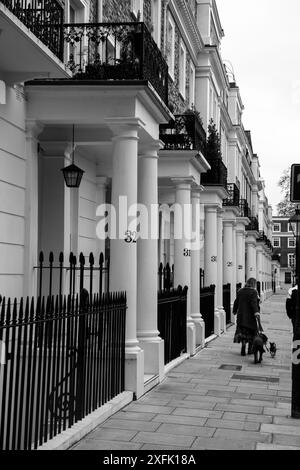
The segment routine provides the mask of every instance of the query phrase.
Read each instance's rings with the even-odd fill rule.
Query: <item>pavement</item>
[[[69,450],[260,450],[300,450],[300,420],[291,418],[291,366],[292,332],[291,321],[286,317],[285,308],[286,292],[282,290],[264,303],[261,309],[261,319],[264,330],[270,341],[275,341],[278,349],[274,360],[267,351],[261,364],[255,365],[252,356],[240,357],[240,345],[233,344],[234,326],[223,335],[210,343],[194,357],[187,360],[169,372],[165,380],[137,401],[131,403],[103,423]]]

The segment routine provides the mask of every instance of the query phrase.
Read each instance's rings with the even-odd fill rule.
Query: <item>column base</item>
[[[201,314],[197,313],[199,314],[193,314],[191,315],[195,326],[195,336],[197,350],[199,347],[204,348],[205,346],[205,324],[201,315]]]
[[[125,351],[125,391],[132,391],[134,394],[136,399],[140,398],[144,393],[144,351],[140,349],[136,348],[133,350],[129,349]]]
[[[196,329],[194,323],[188,323],[187,326],[187,352],[190,356],[194,356],[196,353]]]
[[[219,313],[220,323],[221,334],[224,333],[226,333],[226,313],[223,307],[219,307],[217,308]]]
[[[220,314],[219,310],[216,309],[214,313],[214,333],[215,335],[220,336],[221,334],[221,323]]]
[[[144,353],[144,374],[154,375],[158,376],[161,383],[165,375],[164,372],[164,341],[159,338],[153,342],[144,340],[139,338],[139,345]]]
[[[235,323],[235,317],[236,317],[233,313],[233,304],[232,302],[231,309],[231,323]]]

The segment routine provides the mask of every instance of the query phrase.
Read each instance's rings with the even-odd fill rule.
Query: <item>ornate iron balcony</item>
[[[58,0],[0,0],[1,3],[6,7],[41,41],[61,60],[63,60],[63,52],[64,48],[63,35],[63,27],[64,11]]]
[[[69,59],[67,64],[73,73],[73,78],[80,80],[132,80],[149,81],[162,100],[168,104],[168,66],[161,52],[144,23],[140,22],[130,23],[108,23],[64,24],[64,36],[65,42],[69,47]]]
[[[248,204],[247,200],[243,199],[240,200],[240,205],[241,217],[248,218],[252,217],[251,216],[251,211]]]
[[[267,236],[266,236],[264,231],[260,231],[259,233],[259,237],[257,241],[259,242],[263,242],[266,243],[268,239],[267,240]]]
[[[240,192],[236,184],[232,183],[231,184],[227,184],[227,190],[229,194],[229,198],[225,199],[223,202],[223,206],[236,206],[238,207],[240,203]]]
[[[257,217],[249,217],[250,221],[250,223],[246,228],[247,231],[259,231],[259,223]]]
[[[218,185],[223,186],[227,189],[227,176],[228,172],[226,167],[221,159],[212,159],[214,160],[209,160],[209,165],[210,163],[211,169],[207,173],[203,173],[201,176],[201,183],[205,186],[214,185]]]
[[[200,150],[203,155],[206,156],[206,133],[199,118],[194,112],[179,115],[175,115],[175,120],[170,121],[168,124],[164,124],[160,126],[160,140],[164,142],[165,146],[164,150],[193,150],[197,151]]]

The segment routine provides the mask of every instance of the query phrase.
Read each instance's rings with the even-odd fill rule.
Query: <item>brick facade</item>
[[[189,98],[189,74],[191,58],[187,50],[186,71],[186,100],[183,99],[179,92],[179,48],[181,36],[179,29],[176,25],[175,38],[175,71],[174,82],[170,77],[169,84],[169,103],[172,111],[179,114],[184,112],[188,108]],[[134,17],[131,10],[131,0],[122,0],[122,3],[118,0],[103,0],[103,22],[127,22],[134,21]],[[151,8],[152,4],[151,0],[144,0],[144,21],[151,32],[153,31],[152,20],[152,13]],[[165,10],[166,6],[163,1],[162,6],[161,24],[162,22],[161,41],[161,46],[163,54],[165,55],[165,50],[164,46],[165,38],[165,27],[164,23],[165,17]],[[196,4],[195,0],[188,0],[193,12],[196,10]]]

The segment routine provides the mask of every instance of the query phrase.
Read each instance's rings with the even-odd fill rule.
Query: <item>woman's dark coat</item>
[[[234,303],[233,309],[233,313],[237,315],[237,327],[244,327],[248,328],[252,330],[257,330],[257,325],[255,315],[255,313],[258,313],[260,309],[259,306],[258,294],[256,289],[245,287],[238,291],[237,297]]]

